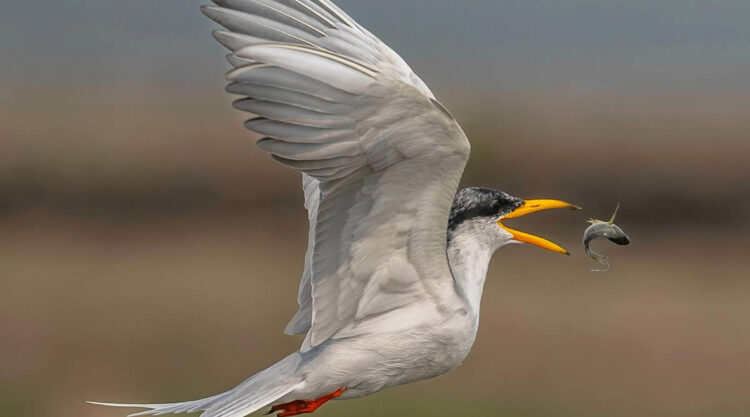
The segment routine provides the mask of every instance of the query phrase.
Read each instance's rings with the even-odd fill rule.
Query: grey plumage
[[[288,334],[307,334],[299,350],[222,394],[194,401],[158,404],[104,404],[113,406],[149,408],[142,415],[203,411],[202,417],[242,417],[269,405],[280,412],[301,401],[324,398],[358,398],[388,387],[443,375],[461,364],[476,339],[481,295],[492,253],[510,243],[530,243],[561,254],[568,252],[550,241],[503,226],[499,220],[546,209],[576,207],[560,200],[523,200],[495,190],[471,188],[455,193],[470,152],[469,142],[455,119],[397,54],[328,0],[214,0],[215,6],[205,6],[202,12],[225,28],[214,32],[214,37],[230,50],[227,92],[242,96],[233,106],[252,115],[243,126],[264,137],[256,144],[278,161],[301,172],[310,228],[303,275],[298,294],[299,310],[285,330]]]

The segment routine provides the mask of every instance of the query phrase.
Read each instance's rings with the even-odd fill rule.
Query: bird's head
[[[455,197],[451,209],[448,226],[448,242],[459,235],[484,243],[494,249],[513,243],[528,243],[558,253],[569,254],[564,248],[544,238],[512,229],[503,224],[504,220],[520,217],[542,210],[557,208],[581,209],[579,207],[560,200],[544,199],[525,200],[497,190],[482,188],[472,187],[460,190]]]

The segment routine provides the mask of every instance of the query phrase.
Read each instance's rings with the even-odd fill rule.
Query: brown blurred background
[[[559,197],[585,206],[583,213],[549,212],[517,220],[516,227],[554,239],[574,253],[568,258],[525,246],[503,248],[490,268],[477,344],[463,366],[445,377],[386,391],[365,399],[334,403],[317,412],[323,416],[727,416],[750,416],[750,214],[750,28],[750,3],[743,1],[480,1],[470,3],[420,0],[411,2],[346,0],[338,3],[405,57],[459,119],[473,143],[473,153],[463,184],[492,186],[522,197]],[[222,51],[207,34],[211,27],[192,0],[77,0],[52,3],[22,2],[4,6],[0,31],[0,416],[121,416],[126,411],[85,405],[83,400],[153,402],[189,400],[223,391],[297,348],[301,340],[280,333],[295,310],[295,294],[303,264],[307,227],[297,174],[279,166],[257,150],[222,89]],[[598,242],[597,248],[612,258],[608,273],[590,273],[595,264],[584,256],[580,241],[588,217],[608,218],[618,201],[623,205],[618,221],[634,242],[627,248]]]

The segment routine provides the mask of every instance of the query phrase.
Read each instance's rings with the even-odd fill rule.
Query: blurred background
[[[750,2],[682,0],[489,0],[465,2],[442,0],[338,0],[339,5],[402,55],[460,121],[474,146],[463,184],[492,186],[526,198],[558,197],[585,206],[584,212],[547,212],[515,221],[514,226],[556,240],[574,253],[567,258],[527,246],[504,248],[495,257],[489,273],[477,343],[462,367],[447,376],[324,407],[320,416],[702,416],[750,416],[750,168]],[[258,151],[223,89],[224,51],[209,35],[213,23],[201,15],[195,0],[67,0],[4,3],[0,28],[0,416],[122,416],[126,411],[85,405],[83,401],[156,402],[188,400],[223,391],[296,349],[302,340],[280,334],[296,309],[295,296],[308,234],[298,176]],[[608,273],[590,273],[595,264],[584,255],[580,240],[588,217],[608,218],[618,201],[622,206],[618,222],[634,241],[628,248],[598,242],[595,247],[612,258]]]

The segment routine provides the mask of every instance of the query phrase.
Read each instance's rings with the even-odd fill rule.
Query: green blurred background
[[[340,0],[343,8],[399,52],[459,119],[474,147],[463,184],[493,186],[522,197],[559,197],[585,206],[583,213],[547,212],[515,221],[515,226],[560,242],[574,254],[566,258],[528,246],[505,247],[495,257],[489,273],[477,343],[462,367],[447,376],[324,407],[320,416],[742,416],[750,415],[750,168],[750,2],[681,0],[399,1]],[[297,174],[274,163],[257,149],[223,90],[223,52],[208,34],[213,25],[200,14],[194,0],[67,0],[4,4],[0,27],[0,416],[121,416],[126,411],[85,405],[84,400],[150,402],[189,400],[223,391],[296,349],[302,340],[280,334],[293,312],[308,228]],[[608,218],[618,201],[623,204],[618,222],[634,240],[630,247],[596,244],[613,262],[609,273],[593,273],[579,243],[588,217]]]

